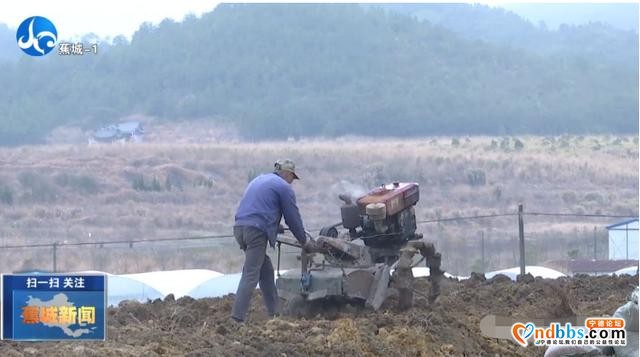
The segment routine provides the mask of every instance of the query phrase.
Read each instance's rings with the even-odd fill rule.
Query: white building
[[[638,236],[638,218],[614,224],[606,227],[608,231],[608,240],[609,260],[638,260],[639,253]]]

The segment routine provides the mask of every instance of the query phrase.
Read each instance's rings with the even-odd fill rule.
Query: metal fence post
[[[57,250],[58,242],[54,242],[52,246],[53,262],[53,271],[54,273],[57,272]]]
[[[520,275],[523,276],[525,275],[525,254],[524,233],[523,210],[523,204],[519,204],[518,209],[518,213],[519,235],[519,239],[520,261]]]
[[[596,232],[596,228],[594,225],[593,232],[593,243],[594,247],[593,252],[593,260],[596,260],[597,258],[597,243]]]
[[[481,231],[481,254],[482,272],[483,274],[486,273],[485,256],[485,248],[484,231]]]

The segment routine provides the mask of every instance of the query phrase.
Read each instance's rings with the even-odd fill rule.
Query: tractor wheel
[[[335,226],[329,226],[327,227],[323,227],[320,231],[319,235],[322,236],[328,237],[337,238],[339,233]]]

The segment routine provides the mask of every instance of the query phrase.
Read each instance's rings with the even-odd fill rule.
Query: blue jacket
[[[252,226],[266,233],[268,239],[272,247],[275,245],[276,236],[282,215],[287,225],[293,234],[302,245],[306,242],[306,237],[303,224],[296,202],[295,194],[291,186],[282,178],[274,173],[270,173],[260,175],[250,182],[247,187],[241,200],[235,216],[235,226]]]

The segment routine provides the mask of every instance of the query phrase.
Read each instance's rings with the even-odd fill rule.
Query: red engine
[[[381,186],[370,191],[368,194],[357,199],[357,204],[362,215],[365,214],[367,205],[373,203],[383,203],[386,207],[386,216],[392,216],[416,204],[419,199],[419,185],[416,183],[404,183],[394,182],[394,183]]]

